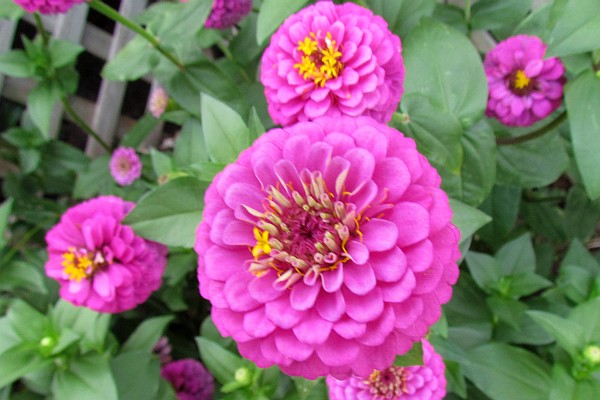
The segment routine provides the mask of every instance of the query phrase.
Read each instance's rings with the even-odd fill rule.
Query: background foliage
[[[0,155],[12,168],[3,174],[0,229],[0,399],[174,399],[169,384],[159,379],[160,363],[151,348],[163,334],[169,337],[175,358],[200,357],[218,382],[217,399],[326,399],[324,382],[287,378],[275,368],[261,370],[237,354],[234,342],[219,335],[209,317],[209,306],[197,293],[194,231],[201,218],[204,192],[214,175],[272,125],[257,73],[260,57],[271,35],[286,17],[310,2],[306,0],[254,0],[254,11],[233,30],[219,31],[202,29],[213,1],[191,0],[186,4],[164,1],[153,4],[137,20],[185,65],[180,70],[139,35],[103,67],[102,78],[130,82],[150,73],[160,81],[175,103],[162,118],[179,128],[172,150],[151,149],[143,155],[143,179],[126,188],[116,186],[108,171],[109,155],[90,160],[78,147],[48,135],[53,105],[75,92],[80,80],[75,68],[81,46],[38,36],[23,39],[24,48],[0,54],[0,72],[9,76],[34,78],[37,84],[29,94],[26,109],[2,120]],[[592,399],[600,392],[600,361],[590,349],[600,345],[600,241],[598,225],[600,210],[600,3],[596,0],[554,0],[532,9],[532,0],[468,0],[460,7],[431,0],[357,0],[385,18],[391,30],[401,37],[406,72],[404,97],[390,124],[416,140],[419,148],[443,176],[443,187],[451,198],[455,224],[462,230],[461,277],[439,323],[432,329],[430,340],[446,361],[449,399]],[[138,204],[125,221],[139,235],[171,246],[162,288],[136,310],[116,315],[99,314],[58,300],[57,285],[43,275],[45,256],[44,235],[70,204],[102,194],[115,194]],[[481,61],[484,54],[472,44],[472,33],[486,31],[497,41],[518,33],[538,35],[548,44],[548,56],[560,56],[568,71],[564,103],[554,115],[529,128],[509,129],[484,116],[488,88]],[[157,122],[146,115],[122,138],[108,145],[139,147]],[[18,20],[23,13],[9,0],[0,0],[0,17]]]

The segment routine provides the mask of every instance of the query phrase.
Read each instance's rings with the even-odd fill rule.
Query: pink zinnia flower
[[[161,87],[158,87],[152,91],[150,95],[148,103],[148,107],[150,112],[155,118],[159,118],[165,111],[167,107],[168,101],[168,96],[165,90]]]
[[[212,400],[214,389],[214,382],[212,376],[199,361],[192,359],[183,359],[168,363],[161,369],[161,376],[172,385],[176,393],[178,400]]]
[[[138,237],[129,226],[122,225],[121,221],[136,204],[113,196],[102,196],[79,204],[67,210],[62,216],[59,222],[46,234],[48,260],[45,266],[46,274],[60,283],[60,297],[78,306],[84,306],[100,312],[115,313],[131,309],[147,300],[151,293],[160,287],[162,274],[165,268],[167,247]]]
[[[329,389],[329,399],[334,400],[418,400],[442,400],[446,393],[445,365],[441,356],[437,353],[427,340],[422,339],[424,366],[397,367],[392,366],[382,370],[374,370],[371,374],[364,376],[354,376],[342,381],[330,376],[325,379]]]
[[[274,122],[285,126],[300,121],[313,119],[321,116],[360,115],[370,116],[380,122],[388,122],[397,107],[403,92],[404,69],[399,38],[390,32],[384,19],[369,10],[352,3],[336,5],[328,1],[322,1],[308,7],[289,17],[271,38],[271,43],[262,56],[261,79],[264,86],[270,114]]]
[[[564,82],[564,68],[560,60],[555,57],[544,59],[546,45],[536,36],[516,35],[501,42],[485,56],[484,66],[489,86],[489,96],[486,112],[487,116],[496,118],[505,125],[514,126],[529,126],[549,115],[560,106],[562,99]]]
[[[50,14],[65,13],[69,11],[74,5],[83,3],[85,0],[14,0],[15,3],[20,6],[28,12],[32,13],[35,12],[39,12],[43,14]]]
[[[195,249],[199,255],[198,275],[201,294],[212,302],[212,317],[221,334],[237,340],[240,353],[263,368],[276,364],[288,375],[298,375],[311,379],[330,374],[343,379],[354,374],[363,375],[391,365],[396,355],[407,352],[440,317],[441,305],[449,300],[458,275],[457,261],[459,232],[451,222],[451,212],[446,194],[440,188],[440,176],[417,149],[414,141],[395,130],[366,117],[327,117],[267,132],[216,177],[206,193],[203,219],[198,228]]]
[[[114,151],[109,164],[111,174],[114,179],[119,185],[124,186],[130,185],[141,176],[142,166],[140,159],[133,148],[125,147],[120,147]]]
[[[205,23],[205,28],[218,29],[224,29],[232,27],[236,24],[252,10],[252,0],[214,0],[211,12]]]

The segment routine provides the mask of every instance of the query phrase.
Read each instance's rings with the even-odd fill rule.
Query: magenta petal
[[[341,286],[343,282],[344,278],[344,263],[339,263],[336,268],[330,271],[326,271],[321,274],[322,283],[323,289],[327,292],[331,293],[337,291]]]
[[[370,264],[360,266],[358,265],[349,266],[345,269],[344,282],[347,288],[355,294],[359,295],[363,295],[371,291],[375,286],[377,282],[372,268]]]
[[[351,365],[360,351],[360,346],[354,342],[344,339],[336,334],[332,334],[325,345],[317,347],[316,351],[319,357],[326,365],[335,366]]]
[[[366,334],[362,337],[358,339],[360,343],[370,346],[378,346],[382,344],[394,329],[396,316],[392,307],[386,307],[380,318],[368,324],[367,329],[368,334]]]
[[[289,329],[296,325],[301,320],[304,315],[304,312],[293,309],[287,296],[282,296],[264,305],[267,318],[282,329]]]
[[[228,279],[231,275],[243,270],[243,264],[248,260],[250,252],[246,253],[245,251],[230,251],[212,245],[204,255],[206,275],[210,278],[215,280],[224,281]]]
[[[350,339],[357,338],[365,334],[367,325],[366,323],[361,323],[347,317],[339,321],[334,324],[334,328],[335,332],[346,339]]]
[[[320,291],[320,286],[315,284],[316,285],[307,285],[298,281],[297,284],[293,285],[291,289],[290,304],[294,310],[302,311],[307,310],[314,306],[317,297]]]
[[[341,293],[338,291],[333,293],[322,292],[320,293],[316,307],[319,314],[322,318],[328,321],[335,322],[339,320],[345,312],[345,303],[344,298]]]
[[[256,277],[247,271],[240,271],[227,280],[224,288],[225,292],[225,297],[229,305],[233,311],[242,312],[251,310],[257,307],[259,304],[256,300],[251,297],[247,289],[247,287],[251,281]]]
[[[382,285],[383,298],[385,302],[401,302],[405,300],[410,297],[414,288],[415,288],[416,280],[414,275],[410,269],[408,269],[401,280],[390,284]]]
[[[302,321],[292,328],[293,332],[300,342],[307,344],[318,345],[324,343],[329,336],[333,325],[333,323],[320,317],[317,313],[313,312],[308,314]]]
[[[363,244],[358,241],[354,240],[350,240],[346,246],[347,251],[350,258],[355,264],[359,265],[363,265],[368,261],[369,257],[369,251],[367,247]]]
[[[384,306],[382,293],[380,288],[376,288],[367,294],[362,296],[358,296],[347,290],[344,290],[344,296],[346,303],[346,312],[351,318],[359,322],[369,322],[379,317],[383,311]]]
[[[377,280],[385,282],[394,282],[399,280],[405,273],[407,266],[407,258],[403,252],[397,247],[393,247],[390,251],[374,253],[370,262]]]
[[[312,355],[314,350],[313,346],[300,342],[294,334],[286,330],[280,330],[275,336],[275,344],[278,350],[286,357],[288,357],[296,361],[304,361]]]
[[[397,242],[401,247],[410,245],[418,242],[426,238],[429,233],[429,215],[425,208],[418,204],[414,203],[400,203],[395,205],[388,217],[388,219],[394,222],[398,228],[398,237]]]
[[[249,283],[248,287],[248,291],[251,296],[257,301],[261,303],[266,303],[272,301],[280,296],[286,292],[284,291],[275,289],[273,286],[273,273],[270,271],[260,277],[256,277]]]
[[[268,335],[274,331],[276,327],[266,316],[264,308],[260,307],[244,314],[243,322],[244,330],[251,335],[256,338],[260,337],[264,337]]]
[[[375,252],[388,250],[395,246],[398,236],[398,226],[394,223],[387,220],[375,218],[364,224],[361,228],[363,235],[363,244],[371,251],[375,251]]]
[[[93,288],[96,293],[100,296],[109,299],[114,296],[114,289],[111,284],[108,274],[104,272],[100,272],[95,274],[93,280]]]

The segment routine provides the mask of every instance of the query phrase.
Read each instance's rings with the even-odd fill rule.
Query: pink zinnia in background
[[[48,260],[45,266],[46,274],[60,283],[60,297],[78,306],[84,306],[100,312],[114,313],[128,310],[147,300],[151,293],[160,287],[162,274],[165,268],[167,247],[138,237],[129,226],[122,225],[121,221],[136,204],[113,196],[102,196],[79,204],[67,210],[62,216],[59,222],[46,234]]]
[[[14,2],[30,13],[37,12],[44,14],[51,14],[64,13],[68,12],[70,8],[77,4],[80,4],[84,2],[84,0],[14,0]]]
[[[263,368],[277,364],[284,373],[312,379],[330,374],[342,379],[353,374],[364,375],[391,365],[396,355],[407,352],[441,316],[441,303],[449,301],[458,273],[457,265],[459,232],[453,224],[447,196],[440,188],[440,176],[417,149],[414,141],[396,130],[367,117],[345,117],[323,118],[267,132],[216,177],[206,192],[203,219],[197,230],[198,275],[201,294],[212,302],[212,318],[222,335],[235,338],[241,354]]]
[[[165,90],[161,87],[158,87],[152,91],[149,98],[148,104],[148,108],[151,114],[156,118],[160,118],[165,111],[169,100],[168,96]]]
[[[218,29],[224,29],[232,27],[236,24],[252,10],[252,0],[214,0],[211,12],[205,23],[205,28]]]
[[[194,359],[183,359],[181,360],[173,361],[164,365],[161,371],[161,376],[171,384],[176,393],[178,400],[209,400],[213,399],[214,385],[214,381],[212,376],[200,362]]]
[[[119,147],[114,151],[109,164],[111,174],[114,179],[119,185],[124,186],[130,185],[141,176],[142,166],[140,159],[133,148],[125,147]]]
[[[352,3],[336,5],[328,1],[322,1],[308,7],[289,17],[272,37],[269,46],[262,56],[261,81],[264,86],[270,114],[274,122],[284,126],[297,122],[324,116],[348,115],[352,116],[367,115],[381,122],[388,122],[397,108],[403,91],[404,70],[400,39],[390,32],[384,19],[369,10]]]
[[[365,376],[356,376],[343,380],[339,380],[330,376],[326,380],[329,390],[329,399],[334,400],[429,400],[442,400],[446,393],[445,365],[441,356],[437,353],[427,340],[422,339],[423,351],[423,366],[400,367],[392,366],[380,371],[376,370]]]
[[[529,126],[549,115],[560,106],[562,99],[564,82],[564,68],[560,60],[555,57],[544,59],[546,45],[536,36],[516,35],[501,42],[493,49],[487,53],[484,63],[484,68],[488,79],[489,93],[486,114],[490,117],[496,118],[505,125],[514,126]]]

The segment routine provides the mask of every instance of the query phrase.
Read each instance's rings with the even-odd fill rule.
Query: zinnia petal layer
[[[427,340],[422,339],[423,351],[423,366],[398,367],[392,366],[380,371],[376,370],[365,376],[355,376],[342,380],[329,376],[326,380],[329,391],[329,399],[334,400],[354,400],[358,399],[365,400],[442,400],[446,393],[445,365],[441,356],[437,353]]]
[[[131,210],[135,204],[113,196],[102,196],[79,204],[67,210],[62,216],[60,221],[46,234],[48,260],[45,266],[46,274],[60,283],[60,297],[78,306],[84,306],[99,312],[115,313],[129,310],[146,301],[153,291],[160,287],[162,275],[166,265],[167,248],[160,244],[137,237],[129,226],[122,225],[121,221]]]
[[[360,115],[370,116],[380,122],[388,122],[397,107],[403,92],[404,68],[401,53],[401,42],[398,36],[392,34],[383,18],[374,14],[369,10],[352,3],[336,5],[329,1],[321,1],[304,9],[288,18],[272,37],[269,45],[262,57],[261,80],[264,86],[270,114],[274,122],[285,126],[300,121],[311,120],[321,116]]]
[[[252,10],[252,0],[214,0],[211,12],[205,23],[205,28],[218,29],[225,29],[233,26],[236,24]]]
[[[168,363],[161,369],[161,376],[171,384],[176,393],[178,400],[209,400],[213,399],[214,387],[214,380],[212,376],[200,362],[194,359],[182,359]]]
[[[213,320],[221,333],[237,340],[241,354],[263,368],[277,364],[285,373],[312,379],[330,374],[342,379],[353,374],[363,375],[390,365],[396,355],[407,352],[440,317],[441,305],[449,300],[452,286],[458,278],[458,230],[450,223],[451,211],[437,172],[417,150],[413,140],[369,117],[327,117],[267,132],[239,156],[238,160],[216,176],[206,193],[203,220],[197,230],[198,276],[201,295],[211,301]]]
[[[69,11],[74,5],[83,3],[85,0],[14,0],[14,2],[30,13],[39,12],[43,14],[52,14],[65,13]]]
[[[484,63],[484,68],[488,79],[489,95],[486,112],[487,116],[496,118],[505,125],[512,126],[529,126],[546,117],[559,107],[562,101],[564,82],[564,68],[560,60],[555,57],[543,59],[547,47],[537,36],[517,35],[501,42],[493,49],[487,53]]]

